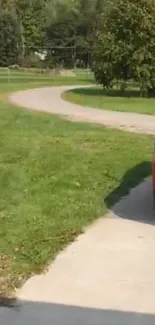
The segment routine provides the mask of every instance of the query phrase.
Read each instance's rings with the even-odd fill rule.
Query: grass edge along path
[[[128,88],[123,96],[118,90],[114,90],[104,91],[102,87],[98,87],[84,88],[80,88],[67,91],[61,97],[66,100],[79,105],[84,106],[106,110],[116,111],[123,112],[130,112],[134,113],[151,115],[155,115],[155,98],[139,98],[139,91],[135,88]]]
[[[66,121],[54,116],[37,112],[24,111],[4,101],[3,95],[0,99],[0,182],[1,186],[0,205],[0,287],[1,295],[7,295],[21,285],[30,275],[41,272],[47,264],[54,259],[56,255],[80,233],[84,227],[106,213],[107,209],[123,195],[127,194],[128,190],[139,183],[150,174],[151,144],[151,137],[131,134],[122,131],[112,130],[99,126]],[[106,199],[111,193],[111,199],[107,207]],[[18,84],[14,88],[18,88]]]

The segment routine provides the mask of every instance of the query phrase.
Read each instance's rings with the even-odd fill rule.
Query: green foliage
[[[36,68],[41,69],[43,66],[42,60],[34,53],[33,53],[26,55],[23,60],[22,65],[27,68]]]
[[[98,47],[98,50],[94,58],[95,63],[94,65],[94,69],[96,80],[106,88],[111,86],[114,80],[118,79],[125,82],[130,79],[137,81],[140,87],[142,96],[147,94],[149,92],[153,92],[155,87],[155,7],[155,0],[139,0],[138,2],[134,0],[117,0],[112,2],[107,6],[102,18],[104,22],[96,43]]]
[[[3,65],[13,64],[13,62],[18,62],[23,63],[25,56],[30,55],[36,50],[40,49],[43,44],[43,37],[45,37],[44,29],[45,25],[44,8],[45,4],[45,0],[3,0],[0,4],[1,25],[0,26],[1,36],[0,34],[1,41],[1,45],[3,56],[1,60],[0,64]],[[18,40],[18,34],[21,42],[20,51],[22,47],[22,50],[19,58],[19,54],[17,48],[19,49]],[[11,59],[9,54],[12,50],[12,57],[15,59]]]
[[[73,1],[65,0],[52,0],[47,3],[46,9],[48,20],[47,18],[46,39],[46,46],[51,49],[48,50],[48,55],[50,63],[55,64],[61,65],[69,67],[73,67],[75,64],[82,67],[87,67],[90,63],[90,55],[88,55],[94,43],[96,36],[96,31],[98,20],[99,13],[102,12],[104,0],[101,7],[101,0],[77,0]],[[62,49],[62,47],[69,47],[72,46],[70,50]],[[53,50],[53,48],[61,46],[61,49],[57,49]],[[76,47],[76,51],[74,51],[73,47]]]
[[[104,1],[98,0],[17,0],[0,0],[0,10],[6,10],[13,13],[17,18],[21,41],[21,48],[20,57],[16,56],[16,60],[20,65],[24,65],[28,57],[31,57],[34,53],[36,51],[40,52],[41,49],[46,49],[47,53],[47,57],[46,64],[51,67],[56,66],[61,66],[71,68],[75,66],[75,64],[80,67],[87,67],[90,63],[90,52],[95,40],[98,27],[100,13],[103,11],[103,7]],[[2,28],[7,29],[4,23]],[[7,61],[7,53],[4,55],[6,56],[5,60]]]
[[[7,18],[3,19],[3,23],[1,23],[1,44],[3,60],[1,60],[4,66],[9,62],[17,62],[21,65],[25,64],[28,57],[31,58],[36,51],[46,50],[47,55],[45,64],[50,67],[60,66],[71,68],[75,66],[82,67],[93,67],[97,81],[106,88],[112,87],[113,83],[116,79],[121,80],[122,89],[125,86],[125,82],[130,79],[133,79],[139,83],[141,90],[141,95],[150,94],[154,93],[155,81],[155,0],[137,0],[71,0],[1,0],[0,4],[1,16],[5,10],[12,17],[7,24]],[[11,36],[3,37],[9,28],[10,23],[14,31]],[[3,50],[9,46],[12,47],[12,55],[16,58],[10,61],[10,50]],[[14,39],[13,43],[9,42],[8,46],[8,39]],[[20,40],[20,47],[19,43],[17,34],[19,34]],[[19,54],[16,48],[20,49]]]
[[[43,13],[44,5],[44,1],[42,0],[16,0],[16,8],[21,24],[22,28],[21,32],[23,33],[23,38],[25,50],[25,53],[28,54],[41,47],[43,43],[43,33],[44,23],[45,21]]]
[[[9,66],[18,63],[21,47],[21,40],[19,26],[17,17],[15,13],[16,12],[14,12],[10,10],[2,9],[0,12],[0,66]]]

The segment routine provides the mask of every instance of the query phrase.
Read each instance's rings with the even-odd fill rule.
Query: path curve
[[[138,114],[134,113],[129,113],[110,111],[103,110],[99,109],[95,109],[88,107],[84,107],[66,101],[61,97],[63,92],[74,89],[79,88],[88,87],[90,86],[62,86],[60,87],[53,87],[43,88],[31,89],[10,94],[9,98],[12,103],[19,105],[28,109],[32,109],[44,112],[61,115],[69,119],[76,121],[83,122],[87,122],[101,124],[111,127],[121,129],[132,132],[150,134],[155,134],[155,116]]]
[[[120,325],[155,325],[155,265],[154,261],[155,243],[155,221],[150,180],[149,179],[132,191],[128,197],[122,199],[106,217],[102,218],[88,228],[85,233],[78,237],[76,241],[64,250],[49,267],[47,273],[35,276],[29,279],[20,290],[18,298],[24,302],[19,311],[12,309],[7,311],[0,307],[0,323],[4,325],[36,325],[40,324],[49,325]],[[62,114],[80,120],[100,123],[121,128],[123,123],[128,130],[133,130],[132,123],[134,124],[134,130],[146,132],[154,131],[155,117],[138,116],[137,114],[127,114],[94,110],[67,103],[60,98],[62,92],[74,87],[61,87],[30,90],[13,94],[9,97],[15,103],[25,107],[53,113]]]

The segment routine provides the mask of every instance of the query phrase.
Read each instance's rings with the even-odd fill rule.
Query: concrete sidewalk
[[[121,200],[114,208],[107,217],[102,218],[86,230],[86,232],[60,254],[49,268],[47,273],[31,278],[25,284],[19,293],[20,303],[25,302],[16,310],[0,309],[0,324],[5,325],[36,325],[40,324],[49,325],[115,325],[155,325],[155,265],[154,261],[155,243],[155,215],[153,204],[150,179],[147,179],[143,184],[132,190],[129,196]],[[139,204],[135,203],[139,197]]]
[[[47,273],[32,278],[27,281],[19,293],[19,307],[11,309],[0,308],[0,325],[83,325],[155,325],[155,265],[154,261],[155,249],[155,211],[153,206],[152,189],[151,183],[149,179],[134,190],[125,198],[120,201],[107,216],[102,218],[90,227],[72,244],[63,251],[50,266]],[[61,92],[76,87],[57,87],[51,88],[38,89],[19,92],[10,96],[12,102],[28,108],[62,115],[73,120],[85,121],[99,123],[130,131],[146,133],[155,133],[155,117],[135,114],[95,110],[68,103],[61,99]]]

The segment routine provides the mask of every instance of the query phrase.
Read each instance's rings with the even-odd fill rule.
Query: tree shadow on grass
[[[114,214],[122,218],[130,220],[142,222],[144,223],[155,224],[155,212],[153,200],[152,184],[150,174],[151,176],[151,166],[150,162],[142,162],[142,163],[129,170],[123,177],[119,186],[113,191],[105,198],[105,203],[108,209],[112,210]]]
[[[121,97],[128,98],[132,97],[136,98],[140,98],[140,91],[136,88],[131,89],[127,89],[124,91],[122,91],[118,89],[112,89],[106,90],[100,87],[98,88],[84,88],[80,87],[82,88],[74,89],[73,88],[72,93],[76,95],[88,96],[93,97],[105,96],[110,97]]]

